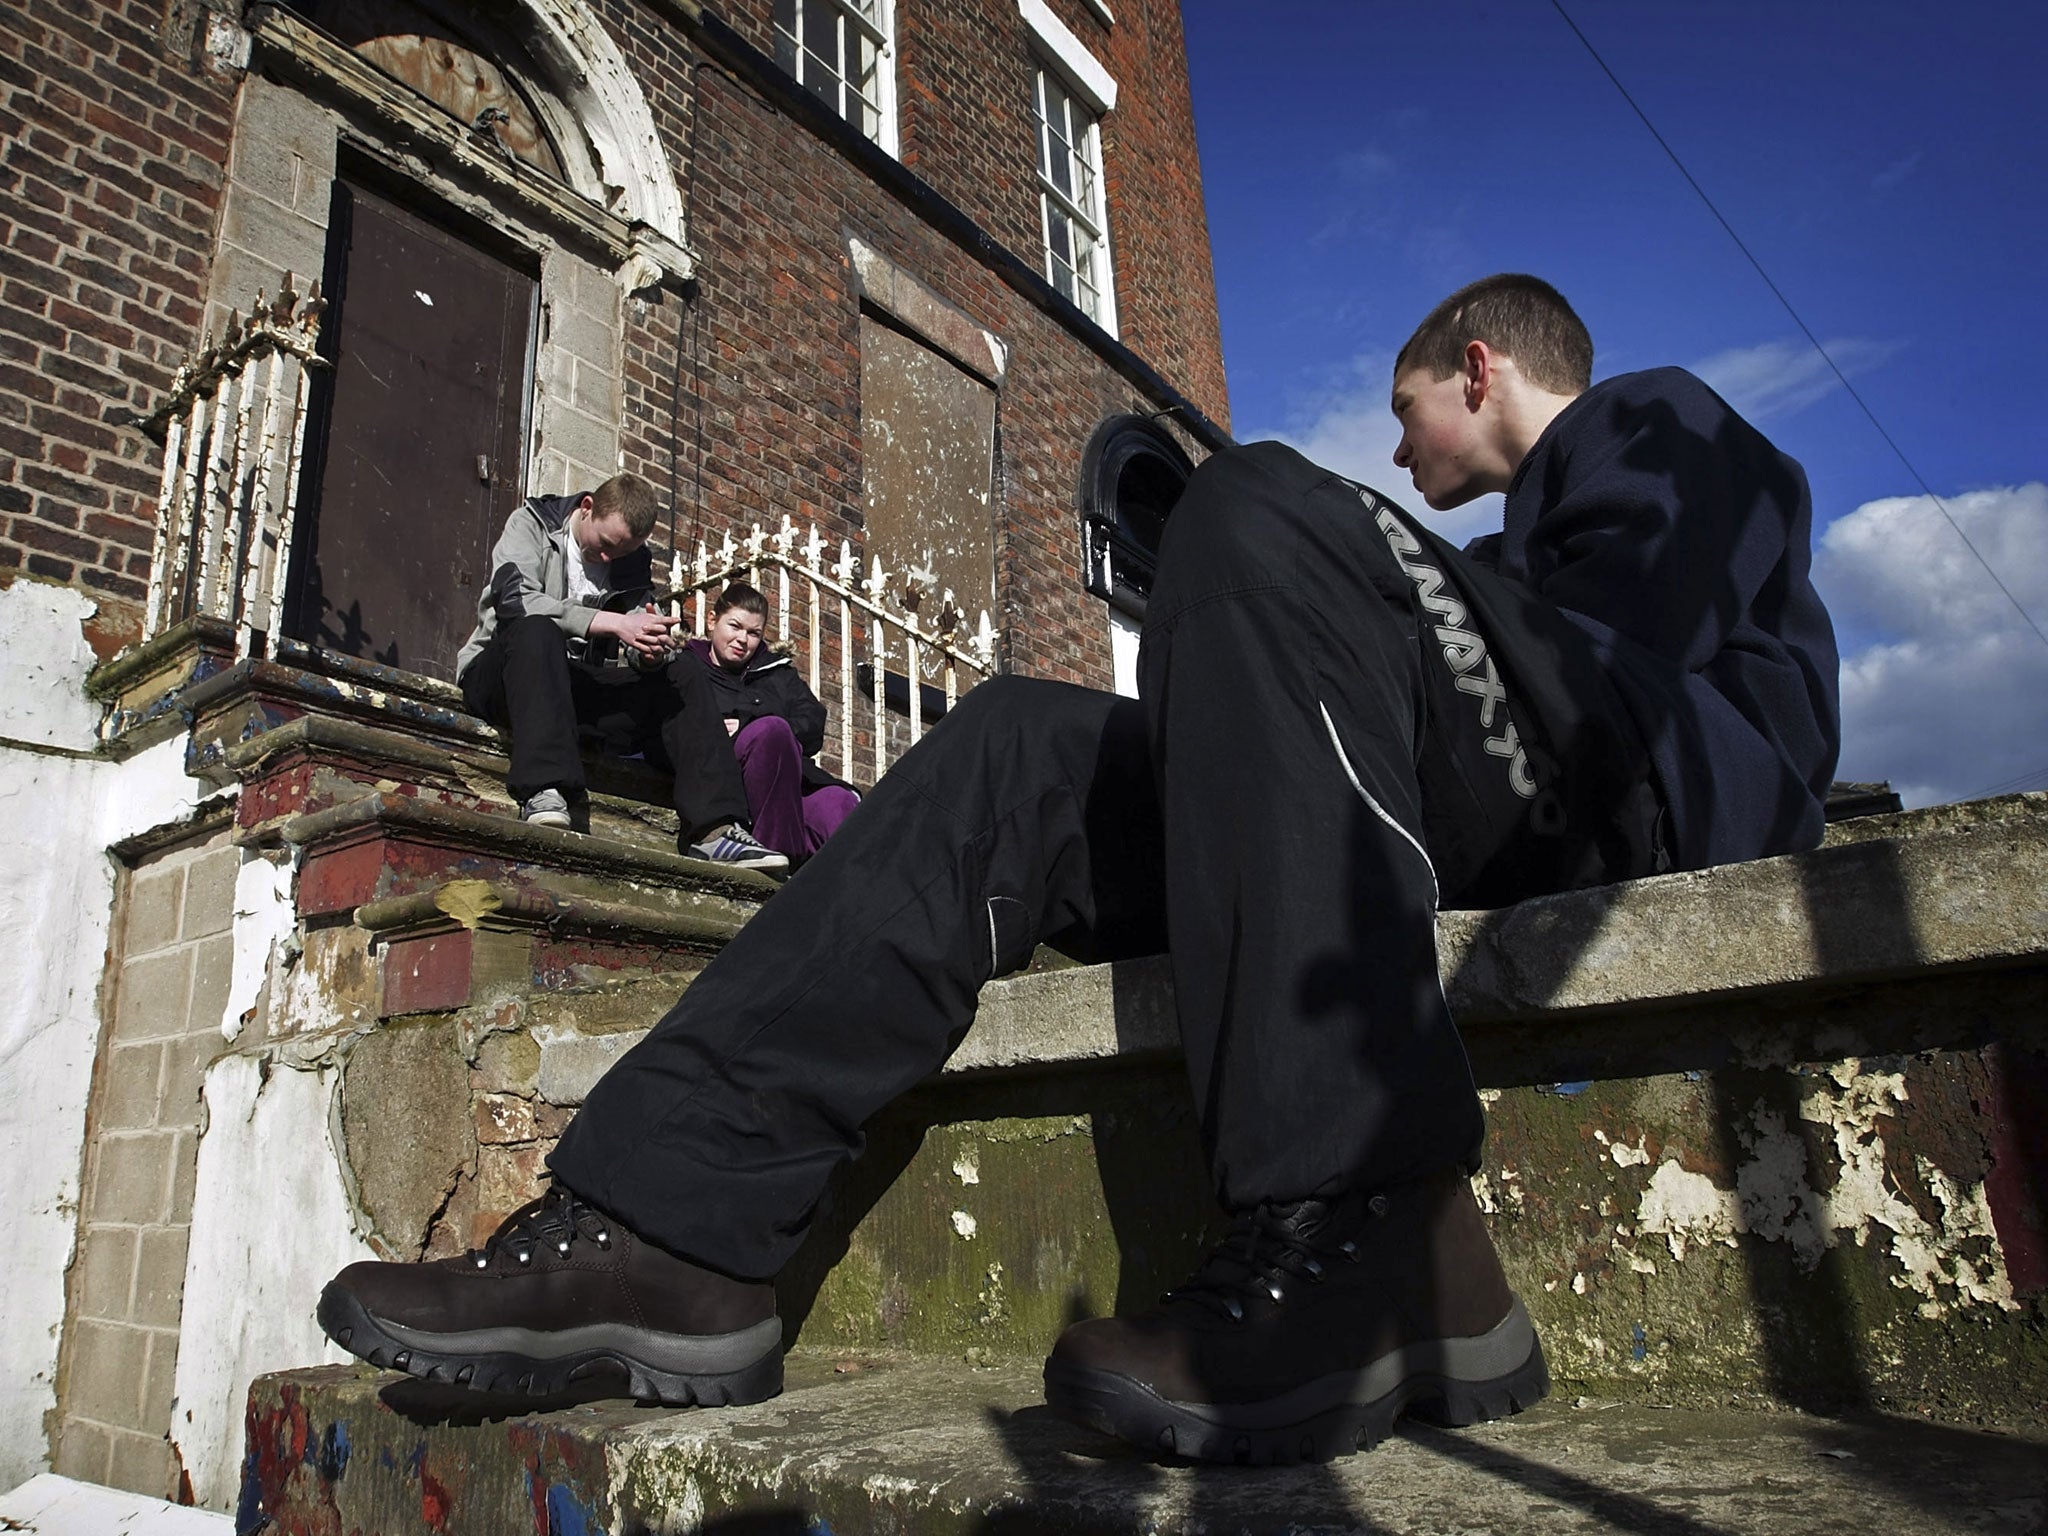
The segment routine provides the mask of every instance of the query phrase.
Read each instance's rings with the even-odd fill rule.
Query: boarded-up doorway
[[[525,426],[538,281],[511,254],[495,251],[355,181],[336,179],[329,239],[328,289],[335,303],[321,348],[334,364],[317,421],[322,428],[309,458],[287,633],[330,649],[443,678],[453,678],[456,653],[475,621],[477,599],[495,532],[523,487]]]

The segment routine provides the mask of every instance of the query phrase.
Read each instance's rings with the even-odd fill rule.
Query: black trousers
[[[678,1005],[600,1081],[550,1160],[561,1180],[657,1243],[742,1276],[772,1275],[793,1253],[832,1171],[859,1151],[864,1120],[941,1064],[967,1029],[983,982],[1024,965],[1037,941],[1066,934],[1104,956],[1169,950],[1188,1067],[1219,1197],[1227,1208],[1400,1181],[1477,1156],[1482,1115],[1436,973],[1435,909],[1646,872],[1655,865],[1656,803],[1642,749],[1578,630],[1422,535],[1389,507],[1274,444],[1218,456],[1198,471],[1169,522],[1141,651],[1141,703],[1048,682],[999,677],[978,687],[890,772],[827,845],[692,984]]]
[[[566,655],[562,631],[549,619],[529,616],[504,623],[460,677],[467,708],[511,733],[510,793],[521,802],[551,786],[575,800],[585,787],[581,743],[624,757],[641,752],[673,773],[675,803],[685,841],[713,827],[749,818],[744,786],[720,708],[701,662],[686,652],[657,672],[595,664]]]

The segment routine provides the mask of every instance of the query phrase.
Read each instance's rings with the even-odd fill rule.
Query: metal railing
[[[316,282],[302,302],[288,273],[274,302],[259,292],[249,319],[233,311],[219,342],[208,344],[179,368],[164,402],[138,424],[165,444],[143,638],[149,640],[193,613],[223,619],[234,625],[237,658],[249,657],[256,629],[274,637],[281,629],[307,412],[310,369],[328,365],[313,354],[326,305]]]
[[[928,620],[923,613],[938,579],[931,571],[914,567],[891,575],[876,556],[864,578],[850,542],[841,539],[837,560],[826,565],[827,541],[812,524],[802,535],[787,516],[773,533],[756,524],[740,539],[729,529],[715,549],[700,540],[693,557],[679,549],[672,554],[670,583],[677,608],[694,599],[694,633],[706,634],[712,598],[725,584],[772,568],[776,573],[776,644],[786,650],[802,652],[812,693],[827,699],[821,686],[828,610],[836,616],[838,644],[837,718],[840,771],[851,777],[855,755],[856,613],[865,632],[864,658],[871,670],[873,778],[878,781],[888,766],[890,733],[885,683],[890,662],[897,659],[890,633],[900,636],[902,673],[908,680],[908,742],[914,745],[924,730],[923,684],[933,678],[942,687],[946,708],[995,669],[995,630],[985,609],[971,633],[950,589],[945,589]],[[791,627],[791,586],[800,588],[801,631]]]

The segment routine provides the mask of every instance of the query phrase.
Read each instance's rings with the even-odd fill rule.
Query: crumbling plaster
[[[94,752],[98,710],[86,701],[82,682],[95,657],[83,634],[98,605],[75,590],[19,580],[0,592],[0,649],[9,659],[0,677],[0,927],[9,942],[0,951],[0,1167],[0,1221],[9,1235],[10,1272],[0,1316],[0,1486],[11,1486],[48,1467],[45,1416],[55,1408],[55,1371],[64,1314],[65,1275],[73,1253],[90,1084],[100,1026],[99,995],[109,942],[116,869],[104,849],[139,833],[192,820],[208,791],[185,774],[182,736],[116,762]]]
[[[251,1379],[268,1370],[348,1358],[324,1340],[311,1307],[325,1281],[346,1264],[375,1256],[357,1233],[330,1126],[341,1074],[333,1067],[279,1070],[265,1057],[232,1053],[214,1064],[206,1076],[207,1132],[200,1145],[171,1434],[199,1504],[231,1508],[239,1485],[243,1408]]]
[[[1806,1079],[1797,1118],[1830,1143],[1840,1168],[1825,1190],[1808,1156],[1806,1138],[1776,1110],[1759,1104],[1734,1129],[1744,1152],[1732,1191],[1670,1157],[1657,1163],[1632,1221],[1638,1242],[1616,1235],[1616,1250],[1638,1272],[1653,1272],[1657,1257],[1639,1239],[1657,1239],[1673,1263],[1683,1263],[1689,1246],[1718,1242],[1732,1248],[1741,1234],[1789,1244],[1799,1269],[1811,1273],[1829,1249],[1845,1242],[1889,1256],[1886,1277],[1891,1287],[1917,1295],[1919,1315],[1936,1321],[1958,1306],[2017,1311],[1981,1179],[1967,1184],[1920,1153],[1913,1160],[1920,1179],[1942,1208],[1942,1220],[1931,1221],[1906,1197],[1887,1168],[1884,1123],[1910,1098],[1904,1071],[1870,1070],[1852,1057]],[[1595,1134],[1619,1167],[1648,1159],[1646,1151]]]

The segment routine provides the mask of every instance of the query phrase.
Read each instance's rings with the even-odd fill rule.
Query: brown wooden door
[[[307,474],[288,634],[326,648],[449,679],[459,649],[474,623],[490,545],[523,486],[525,405],[528,393],[537,278],[508,259],[357,183],[336,180],[327,277],[334,307],[321,348],[334,364]]]

